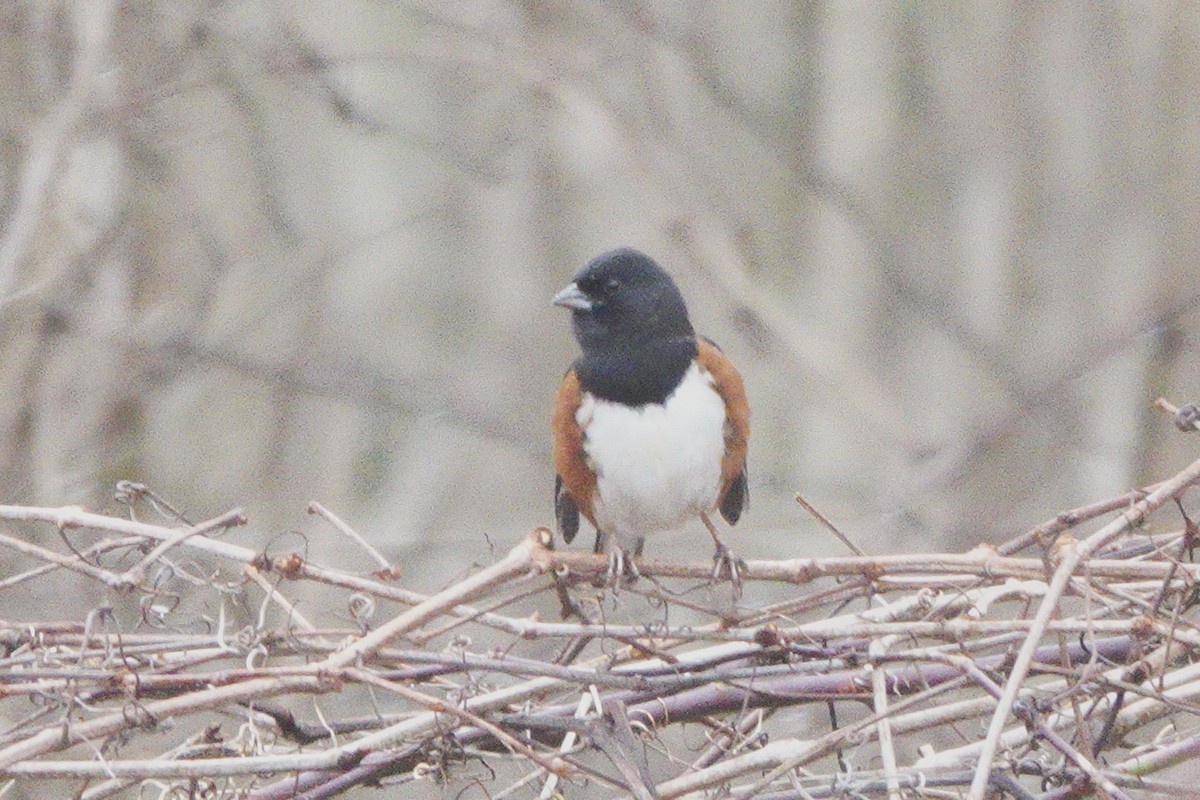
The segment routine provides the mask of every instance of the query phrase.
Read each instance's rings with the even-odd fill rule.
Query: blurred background
[[[547,302],[582,263],[603,249],[629,244],[650,253],[678,278],[698,329],[718,341],[742,369],[752,401],[751,509],[730,540],[743,557],[765,558],[845,552],[793,499],[798,491],[872,553],[964,548],[1008,538],[1055,513],[1166,477],[1193,459],[1197,445],[1150,405],[1161,394],[1179,403],[1197,396],[1200,181],[1200,8],[1188,2],[917,3],[797,2],[264,2],[68,0],[0,3],[0,502],[122,510],[112,497],[117,480],[143,481],[196,520],[242,505],[252,523],[232,536],[255,547],[301,549],[345,569],[375,565],[304,511],[318,499],[400,564],[409,587],[428,590],[496,556],[535,526],[553,524],[547,414],[559,377],[576,353],[566,313]],[[650,542],[647,555],[709,557],[700,525]]]

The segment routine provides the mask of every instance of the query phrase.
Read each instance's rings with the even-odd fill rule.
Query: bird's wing
[[[715,343],[705,338],[699,338],[697,362],[711,375],[716,390],[724,400],[726,409],[725,436],[725,451],[722,462],[720,499],[719,506],[722,516],[731,524],[736,523],[749,503],[749,493],[747,479],[747,458],[750,410],[742,379],[736,368]]]
[[[583,399],[583,392],[576,372],[573,367],[564,377],[557,394],[551,423],[552,431],[553,457],[556,469],[555,508],[559,530],[565,541],[570,542],[578,532],[580,511],[594,525],[592,506],[597,477],[588,465],[584,447],[584,434],[575,416]]]

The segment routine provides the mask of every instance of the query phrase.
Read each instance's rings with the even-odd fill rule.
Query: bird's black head
[[[556,295],[552,302],[572,310],[573,329],[584,355],[574,366],[585,389],[602,397],[632,405],[664,402],[677,386],[697,352],[697,344],[684,301],[672,278],[649,257],[628,247],[601,254],[586,264],[575,276],[573,282]]]
[[[648,256],[628,247],[604,253],[591,260],[575,275],[573,282],[555,296],[554,303],[572,310],[574,334],[586,354],[614,348],[628,349],[661,340],[694,337],[683,298],[671,277]]]

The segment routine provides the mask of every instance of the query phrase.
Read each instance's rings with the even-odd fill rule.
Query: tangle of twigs
[[[170,520],[163,525],[69,508],[0,507],[6,576],[0,579],[0,599],[25,616],[0,622],[0,791],[11,781],[53,780],[61,795],[95,799],[118,796],[331,797],[358,786],[389,784],[394,797],[428,792],[428,782],[492,797],[566,794],[670,798],[719,790],[734,798],[885,797],[1200,797],[1200,788],[1172,778],[1169,767],[1200,754],[1200,630],[1193,610],[1200,567],[1190,559],[1196,528],[1177,502],[1200,477],[1200,461],[1149,488],[1067,511],[1006,543],[959,553],[893,554],[744,562],[742,598],[711,582],[712,564],[642,560],[640,582],[617,592],[593,587],[608,567],[602,556],[554,551],[548,530],[536,529],[499,561],[430,596],[399,587],[403,572],[365,544],[349,525],[316,503],[310,509],[337,535],[365,550],[374,572],[338,570],[294,553],[268,555],[222,535],[248,521],[238,510],[192,525],[144,487],[121,495]],[[19,602],[57,596],[62,602]]]

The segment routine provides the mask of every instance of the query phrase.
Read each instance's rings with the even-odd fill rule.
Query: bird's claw
[[[735,599],[742,597],[742,582],[741,573],[746,567],[745,562],[739,558],[723,543],[718,543],[714,555],[714,565],[711,578],[715,582],[725,579],[729,580],[733,589]]]
[[[628,586],[636,582],[640,576],[640,572],[634,560],[633,554],[621,548],[617,547],[611,550],[608,558],[607,585],[615,589],[620,585]]]

